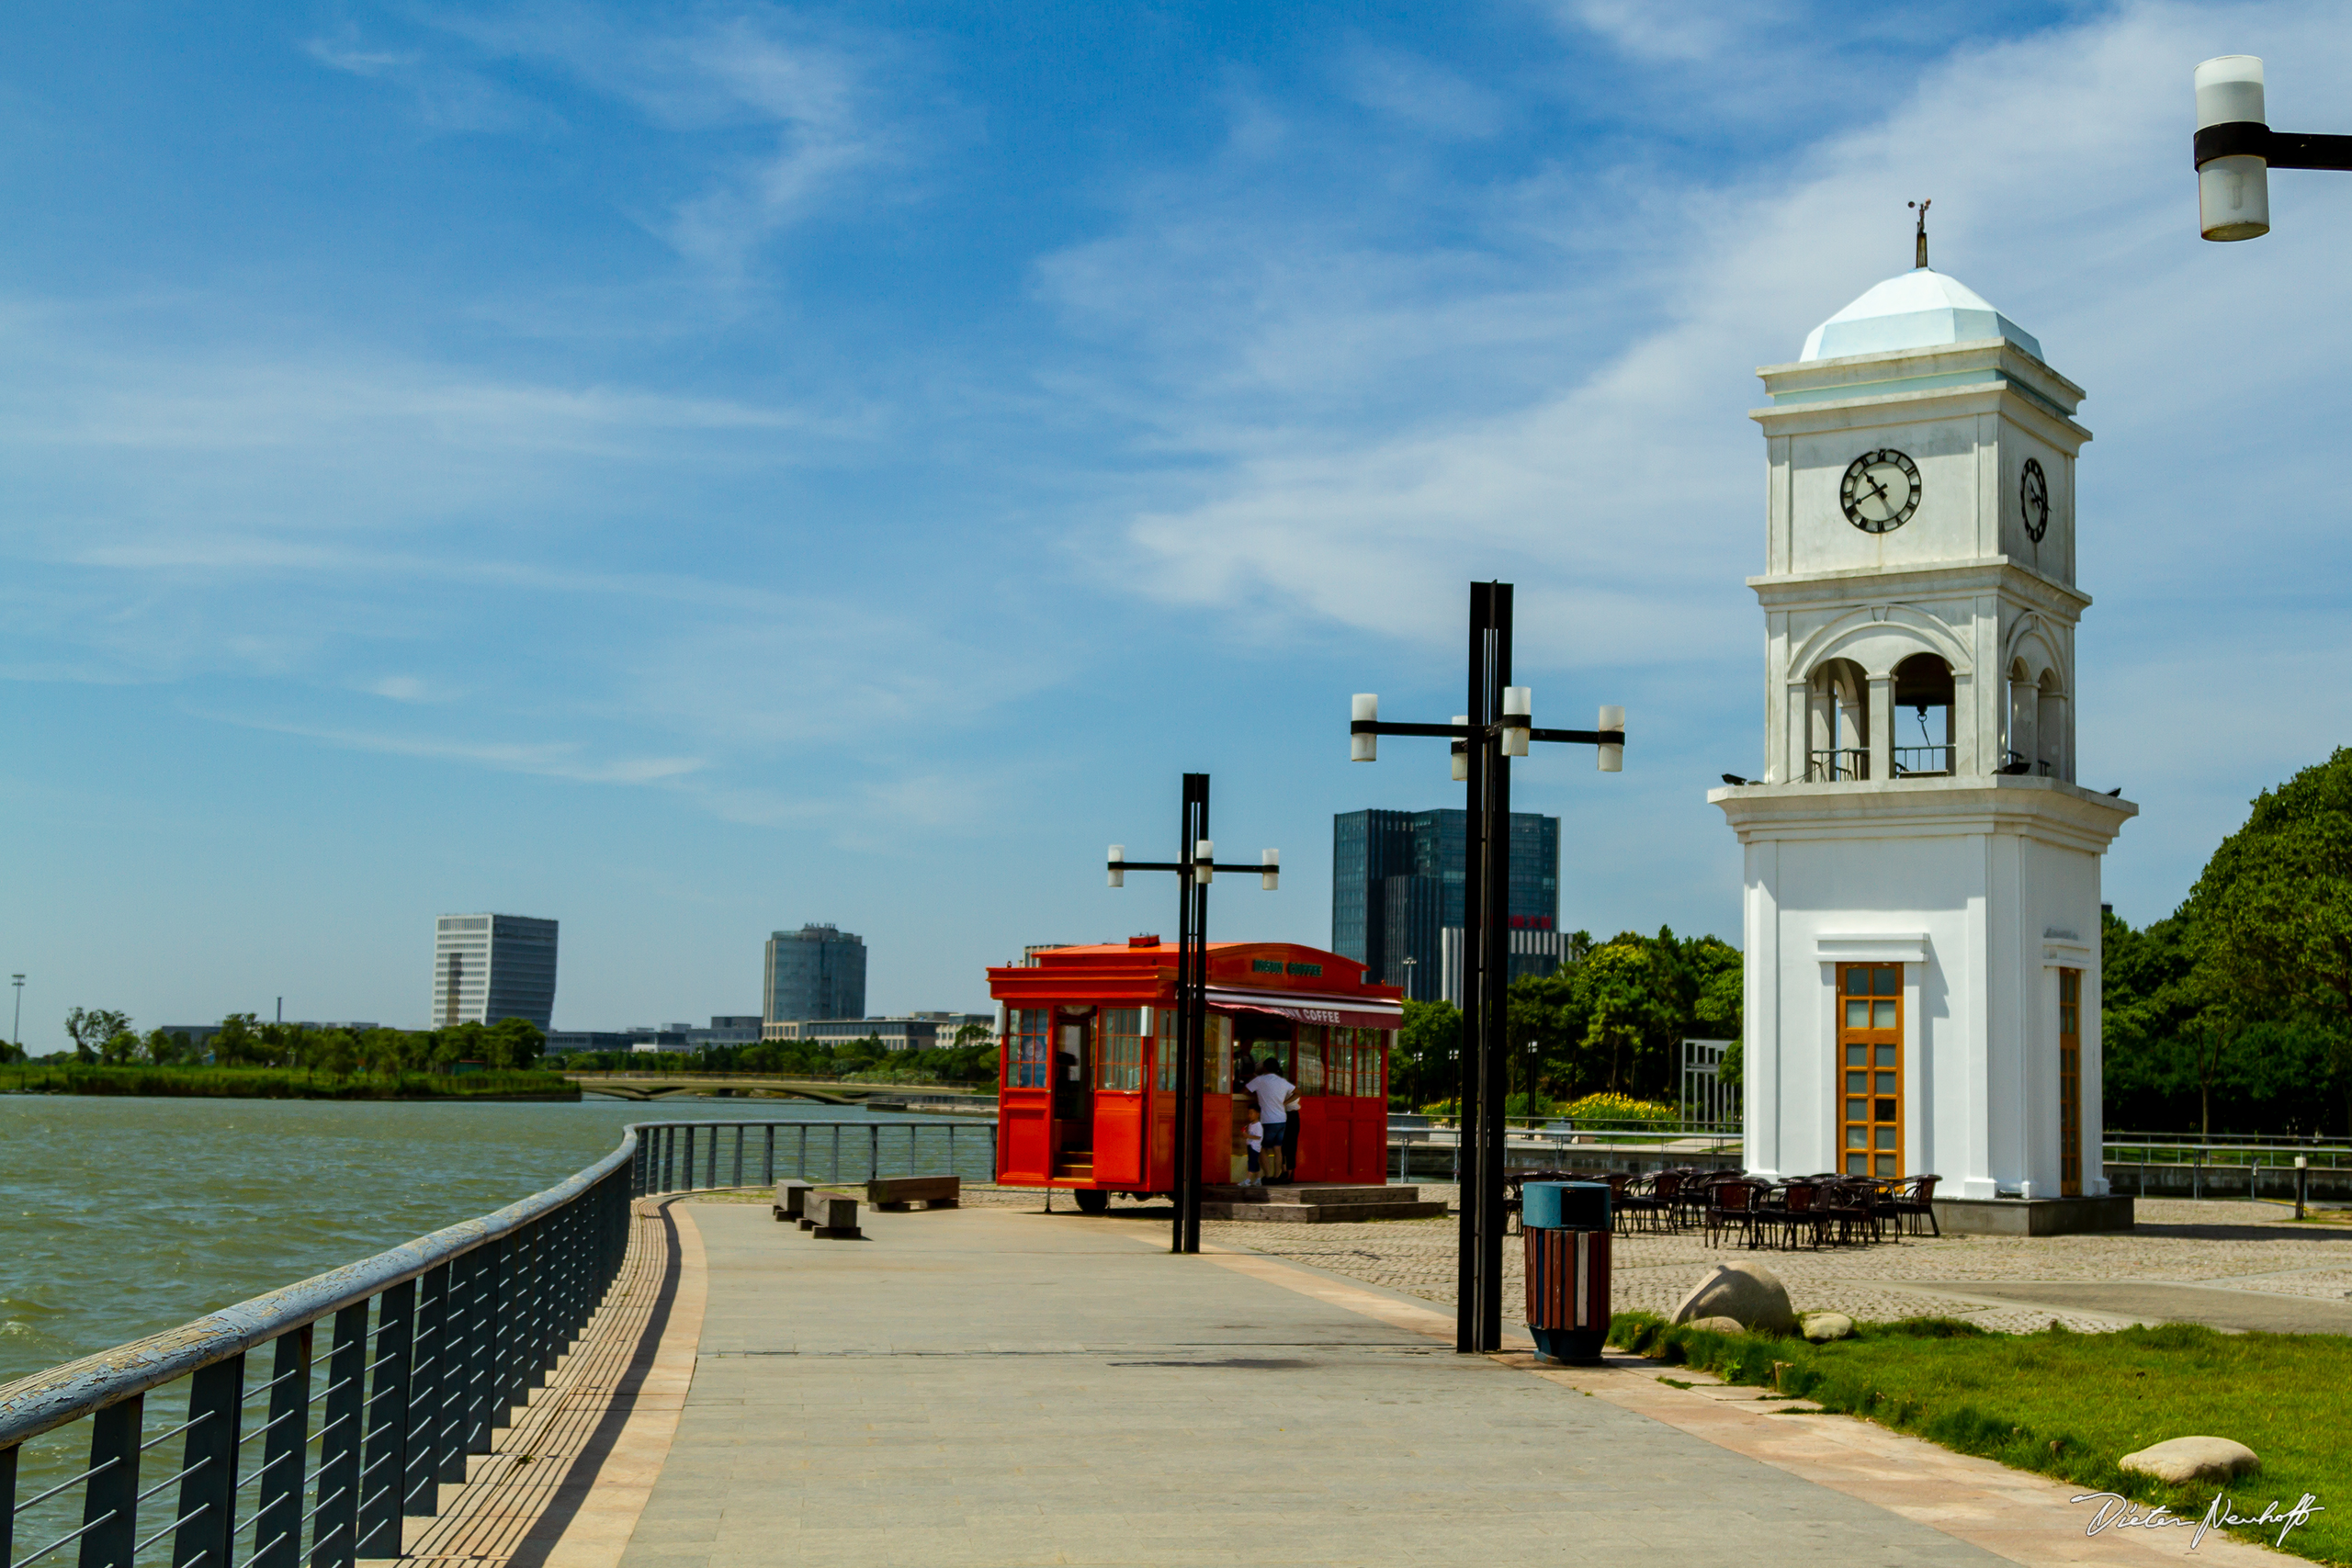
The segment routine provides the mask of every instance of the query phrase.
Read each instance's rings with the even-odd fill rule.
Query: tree
[[[2190,921],[2195,969],[2193,990],[2209,1029],[2257,1018],[2277,1021],[2309,1020],[2336,1040],[2336,1077],[2351,1079],[2352,1054],[2352,749],[2340,748],[2326,761],[2255,799],[2247,823],[2219,846],[2181,911]],[[2352,1113],[2352,1083],[2347,1083],[2347,1111]]]
[[[529,1069],[537,1064],[544,1051],[545,1034],[527,1019],[510,1017],[500,1021],[487,1031],[488,1064],[501,1069]]]
[[[256,1059],[263,1046],[256,1027],[256,1014],[247,1012],[228,1014],[210,1042],[215,1064],[225,1066],[245,1065]]]
[[[148,1061],[158,1066],[170,1066],[189,1053],[187,1034],[180,1032],[169,1032],[159,1027],[149,1032],[144,1041],[144,1049]]]
[[[1391,1055],[1390,1073],[1392,1097],[1402,1094],[1408,1105],[1418,1105],[1451,1096],[1458,1087],[1458,1055],[1464,1018],[1459,1009],[1447,1001],[1425,1002],[1408,999],[1403,1004],[1403,1016]]]
[[[1584,1043],[1599,1062],[1606,1062],[1606,1089],[1615,1092],[1631,1092],[1631,1086],[1645,1074],[1644,1047],[1656,1029],[1659,1002],[1657,967],[1638,937],[1618,939],[1596,950],[1577,970],[1587,1018]]]
[[[99,1059],[106,1065],[114,1066],[127,1065],[136,1059],[141,1046],[140,1037],[126,1026],[109,1035],[98,1047]]]
[[[127,1014],[113,1010],[86,1010],[75,1006],[65,1019],[65,1028],[74,1043],[75,1059],[85,1064],[97,1061],[102,1047],[112,1036],[129,1032],[131,1021]]]

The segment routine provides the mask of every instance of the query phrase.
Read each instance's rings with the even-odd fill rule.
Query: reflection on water
[[[710,1100],[639,1104],[590,1099],[575,1104],[375,1103],[1,1096],[0,1112],[0,1382],[175,1325],[538,1192],[614,1150],[628,1122],[666,1120],[805,1122],[939,1125],[945,1118],[909,1118],[808,1102],[762,1104]],[[731,1180],[731,1138],[719,1179]]]

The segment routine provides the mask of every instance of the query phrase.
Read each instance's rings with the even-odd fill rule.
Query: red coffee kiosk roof
[[[1402,1025],[1401,987],[1364,983],[1363,964],[1325,950],[1283,942],[1213,942],[1208,945],[1207,998],[1214,1011],[1257,1010],[1308,1023],[1393,1030]],[[1016,1007],[1040,1007],[1059,1003],[1170,1006],[1174,1005],[1178,947],[1153,938],[1136,938],[1126,942],[1040,950],[1031,964],[989,968],[990,996]]]

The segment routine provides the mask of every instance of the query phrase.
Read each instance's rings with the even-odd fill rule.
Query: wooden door
[[[1902,968],[1900,964],[1840,964],[1838,1006],[1841,1115],[1838,1168],[1843,1174],[1891,1178],[1902,1174],[1903,1146],[1902,1098]]]

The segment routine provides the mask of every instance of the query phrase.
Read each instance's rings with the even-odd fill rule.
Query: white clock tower
[[[2135,806],[2077,783],[2075,625],[2090,601],[2076,586],[2075,457],[2091,434],[2073,419],[2084,392],[2044,363],[2038,342],[1963,285],[1924,265],[1878,285],[1812,332],[1797,362],[1761,369],[1770,405],[1753,412],[1768,441],[1766,571],[1751,579],[1767,621],[1766,743],[1762,779],[1710,792],[1738,834],[1745,854],[1745,1163],[1755,1174],[1935,1175],[1945,1227],[2047,1232],[2130,1224],[2129,1200],[2108,1198],[2100,1165],[2099,858]]]

